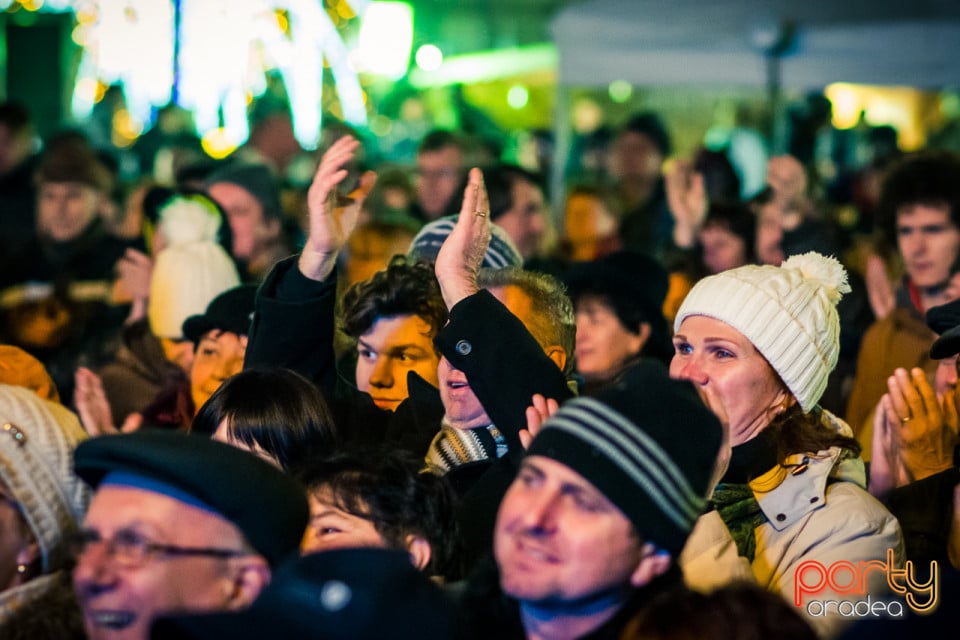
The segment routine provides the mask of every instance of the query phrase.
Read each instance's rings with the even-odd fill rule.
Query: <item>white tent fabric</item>
[[[569,86],[602,86],[619,79],[638,85],[731,85],[761,87],[768,83],[762,45],[774,37],[778,26],[789,21],[796,26],[793,46],[782,56],[781,86],[802,89],[816,88],[832,82],[938,87],[960,84],[960,3],[956,0],[588,0],[562,9],[550,25],[559,54],[559,82]]]

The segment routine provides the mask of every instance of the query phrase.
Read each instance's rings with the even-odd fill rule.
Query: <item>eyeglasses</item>
[[[70,546],[74,559],[79,560],[93,545],[104,544],[106,552],[119,566],[130,568],[139,567],[146,563],[150,556],[184,557],[195,556],[202,556],[218,558],[229,558],[249,555],[249,552],[241,550],[198,547],[186,547],[156,543],[149,540],[137,532],[130,530],[119,530],[112,538],[103,539],[97,531],[86,530],[78,533],[70,540]]]

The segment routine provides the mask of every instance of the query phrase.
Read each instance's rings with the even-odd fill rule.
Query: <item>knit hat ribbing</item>
[[[541,455],[562,463],[581,475],[618,508],[631,522],[641,537],[676,555],[683,547],[697,517],[702,513],[721,444],[722,426],[689,383],[670,379],[664,366],[654,360],[642,360],[594,397],[581,397],[567,402],[545,423],[527,451],[527,455]]]
[[[700,315],[720,320],[743,334],[767,360],[796,398],[804,412],[809,412],[817,403],[825,390],[829,375],[837,363],[839,351],[839,319],[836,306],[843,294],[850,292],[845,269],[835,258],[810,252],[788,258],[780,267],[750,265],[722,272],[700,280],[685,298],[675,319],[674,332],[678,331],[684,319],[690,316]]]
[[[68,559],[66,540],[76,529],[84,514],[89,500],[89,491],[74,473],[72,467],[73,452],[78,443],[87,437],[75,415],[59,404],[42,399],[29,389],[0,384],[0,475],[21,508],[23,515],[41,548],[43,571],[48,573],[64,566]]]
[[[457,214],[444,217],[426,224],[417,234],[412,241],[407,253],[408,257],[417,260],[421,259],[435,261],[441,247],[454,228],[458,218]],[[523,259],[509,235],[497,224],[491,222],[491,237],[489,245],[486,249],[481,267],[488,268],[523,267]]]

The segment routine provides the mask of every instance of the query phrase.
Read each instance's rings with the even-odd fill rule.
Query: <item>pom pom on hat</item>
[[[780,267],[750,265],[722,272],[703,279],[696,284],[682,303],[674,323],[675,333],[687,316],[700,315],[720,320],[743,334],[767,360],[793,394],[805,413],[814,408],[825,390],[829,375],[837,363],[839,352],[839,318],[836,307],[843,294],[850,291],[845,268],[834,258],[810,252],[788,258]]]
[[[148,315],[151,331],[158,337],[177,339],[182,338],[182,325],[187,318],[202,313],[217,295],[240,284],[239,274],[233,261],[216,239],[222,220],[217,208],[203,196],[177,196],[161,209],[159,226],[168,244],[156,257],[151,279]]]

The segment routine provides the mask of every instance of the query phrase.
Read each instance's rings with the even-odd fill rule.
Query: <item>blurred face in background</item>
[[[578,372],[587,379],[605,379],[618,371],[628,361],[639,354],[650,334],[650,325],[645,323],[637,328],[638,334],[628,330],[621,322],[611,305],[602,296],[582,295],[576,302],[575,312],[576,324],[576,362]]]
[[[232,253],[236,259],[248,261],[280,235],[280,220],[266,218],[262,205],[249,191],[233,183],[222,182],[209,185],[208,195],[221,206],[226,213],[232,234]]]
[[[701,229],[700,240],[703,254],[702,259],[710,274],[714,274],[745,265],[747,260],[747,248],[744,240],[722,225],[714,224]]]
[[[441,217],[461,183],[463,171],[463,162],[462,153],[458,147],[450,145],[433,151],[424,151],[418,154],[416,161],[416,178],[415,182],[416,196],[419,205],[431,220]]]
[[[659,177],[664,158],[653,140],[647,135],[637,132],[623,132],[615,141],[611,149],[608,159],[608,170],[612,176],[621,180],[629,180],[652,181]]]
[[[92,222],[98,214],[103,203],[103,196],[93,188],[81,182],[44,182],[39,187],[37,197],[37,225],[39,234],[57,242],[64,242],[76,239]]]
[[[512,204],[511,208],[497,217],[495,222],[510,236],[523,258],[528,258],[538,254],[547,231],[547,222],[543,192],[537,185],[522,179],[516,179],[511,188]]]
[[[933,207],[924,205],[916,205],[911,207],[903,207],[897,212],[896,227],[898,247],[911,282],[916,286],[924,289],[945,286],[949,280],[960,252],[960,231],[951,219],[948,206]]]

